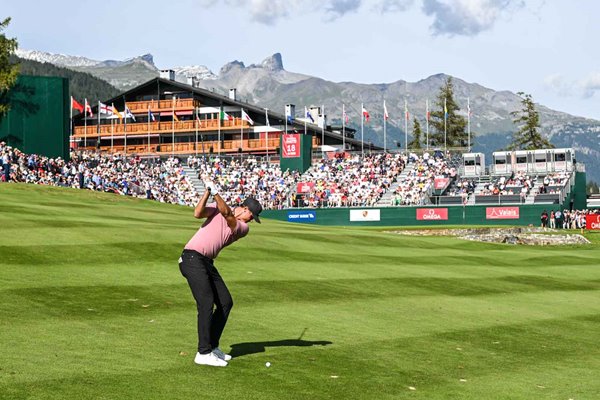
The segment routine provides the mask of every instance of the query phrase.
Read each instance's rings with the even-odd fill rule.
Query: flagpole
[[[148,106],[147,123],[148,123],[147,128],[148,126],[148,153],[150,153],[151,152],[150,147],[150,119],[151,121],[150,115],[151,111],[150,110],[150,106]]]
[[[84,113],[84,146],[86,149],[87,151],[87,103],[87,98],[85,98]]]
[[[101,122],[100,115],[100,102],[98,99],[98,108],[97,113],[98,117],[97,126],[97,133],[98,137],[97,142],[97,149],[100,149],[100,120]]]
[[[470,113],[471,115],[470,106],[470,100],[468,96],[467,101],[467,122],[468,144],[468,151],[472,150],[471,149],[471,138],[470,119]]]
[[[342,123],[342,130],[343,148],[344,153],[345,151],[345,121],[346,117],[345,108],[345,104],[343,104],[343,108]]]
[[[176,116],[175,111],[175,106],[176,98],[174,95],[172,98],[172,145],[172,157],[174,157],[175,145],[175,135],[174,137],[175,129],[175,124],[174,126]]]
[[[243,114],[241,114],[240,118],[241,132],[240,147],[238,148],[243,148],[243,136],[244,128],[243,123],[244,119],[243,118]],[[242,107],[242,113],[244,112]]]
[[[428,99],[426,99],[426,149],[429,150],[429,106]]]
[[[322,146],[322,159],[324,159],[324,140],[325,118],[324,105],[322,105],[322,122],[321,126],[322,130],[322,142],[321,140]]]
[[[196,158],[198,155],[198,145],[197,147],[198,141],[198,126],[199,120],[198,111],[198,107],[194,107],[195,113],[195,147],[195,152]]]
[[[444,102],[444,150],[446,153],[447,149],[447,102],[445,97]]]
[[[386,120],[387,122],[386,113],[386,108],[385,99],[384,101],[384,113],[383,117],[384,137],[384,153],[386,153],[387,149],[387,145],[386,128]]]
[[[72,120],[73,116],[73,96],[71,96],[70,109],[70,135],[72,139],[73,133],[73,124]]]
[[[112,118],[111,121],[111,154],[114,153],[114,118]],[[110,104],[112,105],[113,115],[115,110],[114,103]]]
[[[408,114],[407,101],[405,97],[405,146],[406,154],[408,154]]]
[[[305,107],[304,125],[304,135],[308,134],[307,133],[307,126],[308,110],[306,106]]]
[[[364,107],[364,103],[361,103],[361,158],[364,158],[364,111],[363,113]]]
[[[123,99],[124,103],[124,112],[123,123],[124,143],[124,154],[127,155],[127,134],[126,130],[127,126],[127,118],[128,116],[126,110],[127,112],[127,108],[125,99]]]

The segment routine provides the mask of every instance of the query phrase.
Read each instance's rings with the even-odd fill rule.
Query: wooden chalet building
[[[344,137],[339,129],[333,129],[325,124],[318,107],[310,108],[315,122],[309,121],[304,114],[299,118],[288,119],[286,113],[295,116],[294,105],[287,105],[285,115],[236,99],[236,89],[230,89],[229,97],[196,86],[193,82],[186,84],[174,80],[174,71],[161,71],[161,77],[153,79],[101,104],[91,105],[93,116],[80,114],[72,118],[71,147],[110,153],[114,152],[144,156],[208,154],[235,154],[276,155],[279,151],[281,135],[285,132],[312,135],[313,152],[319,152],[332,146],[339,150],[354,151],[361,149],[361,142],[354,138],[355,129],[346,128]]]

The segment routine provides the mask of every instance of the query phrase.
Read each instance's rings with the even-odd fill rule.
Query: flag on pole
[[[364,120],[367,122],[369,122],[369,120],[370,116],[368,111],[364,108],[364,105],[362,108],[362,112]]]
[[[243,120],[247,121],[250,125],[254,125],[254,122],[250,117],[245,111],[242,107],[241,111],[241,115],[242,119]]]
[[[121,121],[123,117],[122,115],[116,108],[113,103],[112,108],[112,110],[113,114],[117,116]]]
[[[220,115],[220,119],[224,121],[229,121],[233,120],[233,117],[228,114],[222,109],[221,108]]]
[[[150,121],[155,122],[156,120],[154,115],[151,111],[149,107],[148,109],[148,121]]]
[[[345,124],[348,124],[349,120],[349,118],[347,112],[346,113],[345,108],[344,106],[343,114],[343,118],[345,122]]]
[[[312,115],[306,106],[305,107],[305,112],[306,118],[309,118],[313,124],[315,122],[313,117]]]
[[[125,110],[124,110],[126,119],[127,118],[131,118],[135,123],[136,119],[135,116],[133,114],[130,109],[126,106],[125,105]]]
[[[99,102],[99,113],[102,114],[106,114],[109,116],[113,115],[113,113],[112,108],[105,104],[101,102]]]
[[[180,120],[177,115],[175,111],[173,113],[173,120],[179,122]]]
[[[385,99],[383,103],[384,113],[384,120],[388,120],[389,118],[388,110],[387,109]]]
[[[428,99],[426,101],[426,120],[429,121],[430,119],[430,115]]]
[[[84,111],[84,107],[81,103],[77,102],[71,95],[71,106],[72,108],[77,110],[81,113],[85,112]]]
[[[405,100],[405,120],[407,121],[410,119],[410,115],[408,110],[406,98]]]
[[[468,117],[471,117],[472,115],[471,111],[469,98],[466,100],[468,100],[467,107],[467,113]]]
[[[93,114],[91,106],[88,102],[87,99],[84,99],[85,103],[85,112],[91,117],[93,117]]]
[[[270,126],[268,115],[268,111],[265,107],[265,120],[266,126]]]

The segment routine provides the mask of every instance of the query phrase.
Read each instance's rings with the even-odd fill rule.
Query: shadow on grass
[[[265,352],[267,347],[290,347],[294,346],[299,347],[325,346],[333,343],[330,341],[311,341],[299,339],[286,339],[286,340],[255,342],[250,342],[234,344],[231,347],[230,355],[233,357],[240,357],[246,355]]]

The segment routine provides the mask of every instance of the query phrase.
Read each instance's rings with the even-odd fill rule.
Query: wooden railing
[[[126,136],[134,136],[152,134],[178,133],[185,132],[192,133],[196,131],[196,125],[199,132],[209,131],[219,131],[219,119],[206,119],[198,121],[190,120],[185,121],[165,122],[137,123],[118,123],[111,126],[110,124],[100,125],[99,133],[103,136],[118,135],[128,134]],[[220,129],[226,131],[239,130],[250,127],[249,122],[235,117],[232,121],[220,121]],[[92,125],[88,126],[78,126],[74,127],[73,136],[77,138],[90,137],[98,135],[98,126]]]
[[[124,146],[123,145],[105,146],[101,146],[100,151],[108,153],[122,153],[143,155],[148,154],[216,154],[222,153],[229,154],[238,154],[241,147],[243,153],[254,152],[267,151],[274,154],[279,147],[280,143],[279,138],[268,139],[268,149],[265,145],[265,139],[229,140],[223,141],[219,149],[219,141],[213,141],[181,143],[175,143],[174,148],[172,143],[151,144],[150,147],[141,144]],[[78,148],[93,151],[98,150],[92,146],[83,147]],[[319,141],[317,137],[313,137],[313,146],[317,146]]]
[[[200,102],[198,100],[190,99],[176,99],[175,101],[171,100],[153,100],[145,101],[127,102],[126,104],[133,114],[147,111],[149,107],[152,112],[168,111],[172,111],[174,107],[176,111],[188,110],[188,111],[200,106]]]

